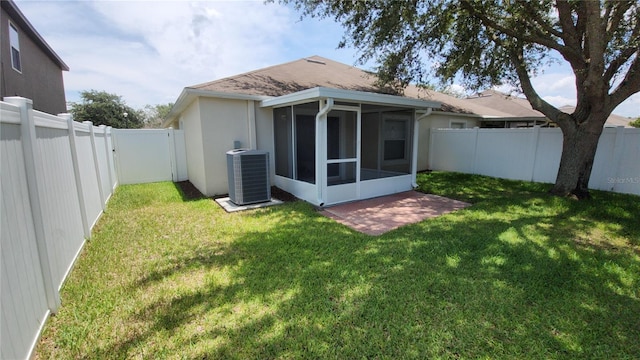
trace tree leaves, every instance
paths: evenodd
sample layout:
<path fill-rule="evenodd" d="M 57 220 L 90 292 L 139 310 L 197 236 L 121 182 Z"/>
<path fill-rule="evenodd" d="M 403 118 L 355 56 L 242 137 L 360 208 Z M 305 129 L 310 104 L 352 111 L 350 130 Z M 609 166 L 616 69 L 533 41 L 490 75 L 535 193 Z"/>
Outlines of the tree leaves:
<path fill-rule="evenodd" d="M 116 128 L 141 128 L 143 125 L 143 118 L 140 112 L 130 107 L 124 102 L 120 96 L 102 91 L 90 90 L 80 92 L 82 103 L 75 103 L 71 105 L 71 110 L 74 120 L 81 122 L 86 121 L 91 121 L 95 126 L 104 125 Z"/>

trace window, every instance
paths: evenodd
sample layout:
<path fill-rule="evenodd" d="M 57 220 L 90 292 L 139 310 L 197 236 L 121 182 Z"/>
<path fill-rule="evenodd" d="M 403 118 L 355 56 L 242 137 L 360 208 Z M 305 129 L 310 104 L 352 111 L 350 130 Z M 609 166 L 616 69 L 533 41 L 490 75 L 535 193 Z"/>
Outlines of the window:
<path fill-rule="evenodd" d="M 383 131 L 384 147 L 384 161 L 403 160 L 407 158 L 406 154 L 407 150 L 408 120 L 386 119 L 385 118 Z"/>
<path fill-rule="evenodd" d="M 20 50 L 19 43 L 19 38 L 17 29 L 13 24 L 9 23 L 10 31 L 10 36 L 11 58 L 12 66 L 16 71 L 20 72 L 22 71 L 21 66 Z"/>
<path fill-rule="evenodd" d="M 462 129 L 466 128 L 466 122 L 462 121 L 463 122 L 457 121 L 451 121 L 450 124 L 450 128 L 457 129 Z"/>

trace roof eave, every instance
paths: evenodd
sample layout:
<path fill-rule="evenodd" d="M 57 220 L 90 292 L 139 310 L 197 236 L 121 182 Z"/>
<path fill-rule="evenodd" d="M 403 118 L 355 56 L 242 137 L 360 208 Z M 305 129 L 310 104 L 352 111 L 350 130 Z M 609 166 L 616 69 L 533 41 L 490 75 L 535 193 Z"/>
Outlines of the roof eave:
<path fill-rule="evenodd" d="M 12 0 L 2 0 L 2 7 L 9 15 L 12 21 L 16 22 L 21 29 L 27 33 L 29 37 L 33 39 L 36 44 L 64 71 L 69 71 L 69 67 L 46 42 Z"/>
<path fill-rule="evenodd" d="M 261 107 L 276 107 L 296 104 L 324 98 L 332 98 L 339 101 L 354 102 L 369 104 L 382 104 L 419 109 L 424 109 L 428 108 L 437 109 L 441 107 L 441 102 L 429 101 L 398 96 L 359 91 L 319 87 L 313 88 L 281 96 L 262 100 L 260 104 Z"/>
<path fill-rule="evenodd" d="M 162 123 L 162 127 L 166 127 L 170 124 L 198 97 L 215 98 L 238 100 L 245 100 L 262 101 L 270 97 L 264 96 L 252 95 L 244 94 L 221 92 L 197 89 L 186 87 L 182 91 L 171 110 L 167 115 L 166 120 Z"/>

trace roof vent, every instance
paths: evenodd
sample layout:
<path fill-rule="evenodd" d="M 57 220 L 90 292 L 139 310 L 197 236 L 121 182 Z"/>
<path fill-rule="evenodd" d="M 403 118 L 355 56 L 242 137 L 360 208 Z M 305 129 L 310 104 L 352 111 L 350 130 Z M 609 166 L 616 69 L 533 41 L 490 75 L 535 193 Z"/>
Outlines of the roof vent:
<path fill-rule="evenodd" d="M 307 58 L 305 59 L 307 62 L 319 64 L 326 65 L 326 63 L 324 61 L 312 59 L 311 58 Z"/>

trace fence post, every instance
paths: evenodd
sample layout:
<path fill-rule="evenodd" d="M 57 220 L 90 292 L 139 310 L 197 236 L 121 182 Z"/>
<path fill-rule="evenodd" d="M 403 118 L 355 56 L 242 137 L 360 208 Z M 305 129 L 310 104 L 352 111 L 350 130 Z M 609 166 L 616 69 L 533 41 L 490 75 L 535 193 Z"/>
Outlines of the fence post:
<path fill-rule="evenodd" d="M 104 125 L 100 125 L 99 127 L 104 131 L 104 143 L 105 153 L 107 165 L 107 170 L 109 181 L 109 187 L 110 191 L 109 196 L 113 193 L 113 178 L 111 166 L 111 159 L 110 159 L 112 152 L 110 148 L 109 150 L 108 139 L 108 135 L 107 130 L 111 128 Z"/>
<path fill-rule="evenodd" d="M 69 139 L 71 154 L 74 170 L 74 174 L 78 196 L 81 213 L 82 224 L 85 238 L 90 239 L 91 235 L 91 231 L 87 216 L 86 204 L 83 189 L 78 157 L 75 127 L 72 115 L 68 113 L 62 113 L 57 115 L 66 120 L 69 131 Z"/>
<path fill-rule="evenodd" d="M 172 180 L 173 182 L 177 182 L 177 163 L 176 159 L 175 140 L 174 128 L 170 128 L 166 130 L 168 131 L 169 150 L 169 156 L 171 172 Z"/>
<path fill-rule="evenodd" d="M 84 121 L 83 123 L 89 127 L 90 139 L 92 150 L 95 171 L 97 179 L 98 188 L 101 201 L 101 206 L 103 211 L 107 210 L 106 209 L 106 199 L 105 199 L 102 185 L 102 181 L 100 172 L 98 159 L 96 145 L 95 140 L 95 136 L 93 124 L 91 121 Z"/>
<path fill-rule="evenodd" d="M 21 127 L 21 141 L 23 150 L 28 192 L 34 225 L 36 244 L 48 307 L 51 313 L 55 314 L 60 306 L 60 297 L 56 286 L 54 282 L 52 270 L 48 252 L 41 201 L 41 190 L 38 183 L 38 161 L 37 157 L 35 124 L 33 114 L 33 104 L 32 100 L 20 97 L 5 97 L 4 101 L 20 107 Z"/>
<path fill-rule="evenodd" d="M 114 189 L 115 190 L 117 182 L 117 174 L 115 174 L 115 167 L 114 152 L 113 147 L 114 149 L 113 138 L 113 129 L 111 126 L 107 126 L 108 136 L 109 134 L 108 138 L 111 142 L 110 147 L 107 139 L 108 155 L 109 167 L 111 182 L 110 186 L 113 194 Z"/>
<path fill-rule="evenodd" d="M 479 131 L 479 127 L 475 126 L 477 127 L 474 127 L 475 136 L 474 145 L 473 162 L 472 167 L 472 174 L 477 174 L 477 170 L 478 152 L 478 143 Z"/>
<path fill-rule="evenodd" d="M 613 150 L 613 155 L 611 163 L 609 165 L 609 176 L 605 176 L 603 180 L 605 182 L 609 182 L 609 178 L 618 178 L 618 173 L 619 165 L 621 161 L 623 155 L 624 143 L 624 126 L 617 126 L 616 129 Z M 609 184 L 611 186 L 606 190 L 614 191 L 618 182 L 613 180 L 613 185 Z"/>
<path fill-rule="evenodd" d="M 429 141 L 428 164 L 427 168 L 433 170 L 433 162 L 434 154 L 433 156 L 434 148 L 434 140 L 437 129 L 430 128 L 428 131 L 429 131 Z"/>
<path fill-rule="evenodd" d="M 538 146 L 538 142 L 540 131 L 540 125 L 534 125 L 530 141 L 529 151 L 530 159 L 531 159 L 529 172 L 527 178 L 528 181 L 533 181 L 534 177 L 536 158 L 537 150 Z"/>

